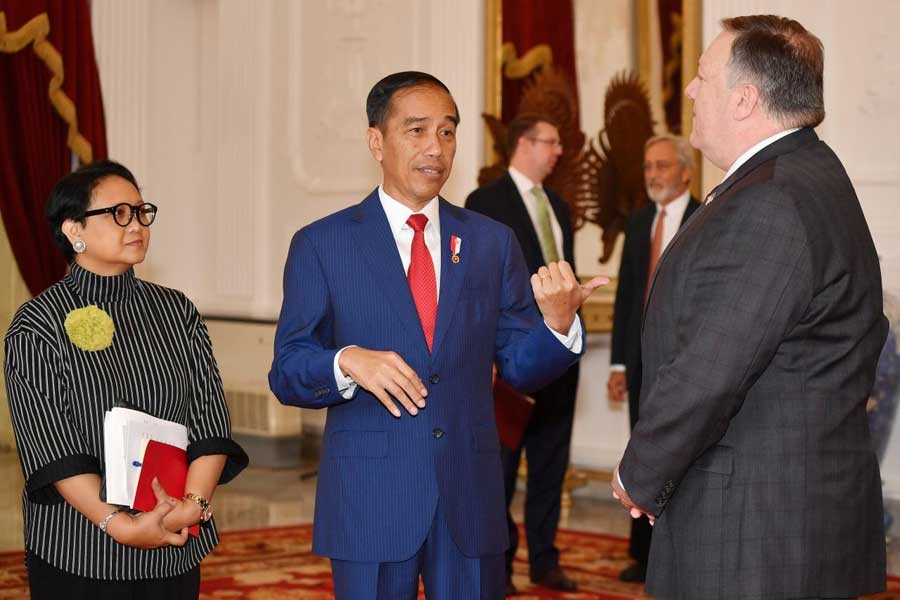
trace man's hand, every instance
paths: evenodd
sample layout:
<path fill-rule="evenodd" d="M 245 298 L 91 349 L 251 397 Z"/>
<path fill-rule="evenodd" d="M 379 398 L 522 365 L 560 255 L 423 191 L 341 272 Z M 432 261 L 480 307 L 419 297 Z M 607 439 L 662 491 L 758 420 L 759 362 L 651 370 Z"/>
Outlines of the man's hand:
<path fill-rule="evenodd" d="M 350 376 L 354 382 L 376 396 L 392 415 L 399 418 L 402 414 L 391 397 L 399 401 L 409 414 L 415 416 L 420 408 L 424 408 L 427 390 L 415 371 L 395 352 L 387 351 L 376 351 L 354 346 L 345 349 L 340 355 L 339 366 L 342 372 Z"/>
<path fill-rule="evenodd" d="M 627 393 L 626 378 L 626 373 L 623 371 L 611 371 L 609 377 L 607 385 L 608 397 L 610 401 L 617 402 L 624 402 L 626 393 Z"/>
<path fill-rule="evenodd" d="M 629 512 L 630 516 L 634 519 L 638 519 L 643 515 L 647 516 L 652 526 L 655 521 L 655 515 L 636 506 L 620 483 L 619 471 L 617 466 L 613 473 L 611 482 L 613 497 L 619 501 Z"/>
<path fill-rule="evenodd" d="M 538 306 L 548 326 L 562 335 L 568 334 L 578 309 L 593 292 L 597 288 L 610 282 L 607 277 L 596 277 L 583 285 L 579 283 L 570 266 L 565 260 L 543 266 L 531 278 L 532 289 Z"/>

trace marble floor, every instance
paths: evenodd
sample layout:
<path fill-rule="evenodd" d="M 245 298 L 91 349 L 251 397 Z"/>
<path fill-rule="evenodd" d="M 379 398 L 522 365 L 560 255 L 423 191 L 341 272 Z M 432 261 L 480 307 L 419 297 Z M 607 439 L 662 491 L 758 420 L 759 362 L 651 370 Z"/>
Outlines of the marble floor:
<path fill-rule="evenodd" d="M 217 491 L 214 501 L 216 520 L 221 530 L 236 530 L 307 523 L 312 521 L 315 491 L 315 461 L 309 459 L 300 469 L 274 469 L 251 467 L 232 482 Z M 607 483 L 595 480 L 575 493 L 573 506 L 561 523 L 561 527 L 624 536 L 628 535 L 629 519 L 619 505 L 610 498 Z M 7 483 L 0 487 L 0 552 L 22 549 L 21 495 L 23 480 L 17 457 L 14 453 L 0 453 L 0 480 Z M 890 533 L 896 540 L 888 545 L 888 567 L 891 574 L 900 575 L 900 525 L 896 521 Z M 517 520 L 521 518 L 521 494 L 517 494 L 513 513 Z M 900 520 L 900 501 L 891 501 L 889 505 L 892 513 Z"/>

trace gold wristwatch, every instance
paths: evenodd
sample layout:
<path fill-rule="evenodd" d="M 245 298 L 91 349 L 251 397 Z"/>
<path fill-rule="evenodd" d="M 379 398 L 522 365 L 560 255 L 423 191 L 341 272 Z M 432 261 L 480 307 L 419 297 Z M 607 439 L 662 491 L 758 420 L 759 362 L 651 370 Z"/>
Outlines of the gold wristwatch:
<path fill-rule="evenodd" d="M 197 494 L 191 493 L 186 493 L 182 499 L 197 503 L 201 508 L 200 523 L 207 523 L 212 516 L 213 512 L 209 500 Z"/>

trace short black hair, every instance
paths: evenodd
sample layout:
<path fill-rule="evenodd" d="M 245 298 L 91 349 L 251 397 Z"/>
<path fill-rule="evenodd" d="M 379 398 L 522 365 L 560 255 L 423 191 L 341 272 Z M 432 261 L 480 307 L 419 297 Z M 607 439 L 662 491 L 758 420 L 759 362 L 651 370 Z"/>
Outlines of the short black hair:
<path fill-rule="evenodd" d="M 85 224 L 85 214 L 90 204 L 93 191 L 102 180 L 111 176 L 121 177 L 140 189 L 134 175 L 125 166 L 110 160 L 104 160 L 85 165 L 61 178 L 56 184 L 50 194 L 45 207 L 45 216 L 55 242 L 69 263 L 74 260 L 75 253 L 68 239 L 62 230 L 63 223 L 69 219 Z"/>
<path fill-rule="evenodd" d="M 392 74 L 383 78 L 374 85 L 367 96 L 366 107 L 369 127 L 376 127 L 382 129 L 389 115 L 391 100 L 394 94 L 403 89 L 422 86 L 433 86 L 444 90 L 453 100 L 457 123 L 459 122 L 459 112 L 451 93 L 445 84 L 431 74 L 415 71 L 405 71 Z"/>

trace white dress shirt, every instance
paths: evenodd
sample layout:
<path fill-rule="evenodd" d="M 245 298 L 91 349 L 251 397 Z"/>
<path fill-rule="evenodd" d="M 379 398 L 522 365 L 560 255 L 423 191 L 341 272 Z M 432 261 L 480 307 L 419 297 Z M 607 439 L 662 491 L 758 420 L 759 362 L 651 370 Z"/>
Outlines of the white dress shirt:
<path fill-rule="evenodd" d="M 411 248 L 414 232 L 406 222 L 414 212 L 390 196 L 379 186 L 378 191 L 379 199 L 386 216 L 403 265 L 404 271 L 408 272 L 411 259 Z M 441 246 L 439 200 L 436 196 L 417 213 L 427 215 L 428 219 L 424 232 L 426 244 L 434 264 L 438 297 L 440 303 Z M 339 366 L 340 355 L 351 345 L 340 349 L 334 357 L 333 366 L 334 375 L 338 391 L 343 398 L 350 399 L 355 394 L 357 385 L 351 378 L 343 374 Z M 551 332 L 567 349 L 577 354 L 581 352 L 583 335 L 580 319 L 576 317 L 567 335 L 560 334 L 548 327 Z"/>
<path fill-rule="evenodd" d="M 535 231 L 540 239 L 540 229 L 537 217 L 537 200 L 532 190 L 535 186 L 543 188 L 542 184 L 535 183 L 514 167 L 509 167 L 509 173 L 524 203 Z M 564 257 L 563 246 L 563 237 L 562 230 L 552 206 L 550 204 L 549 209 L 550 220 L 557 252 L 559 257 Z"/>

